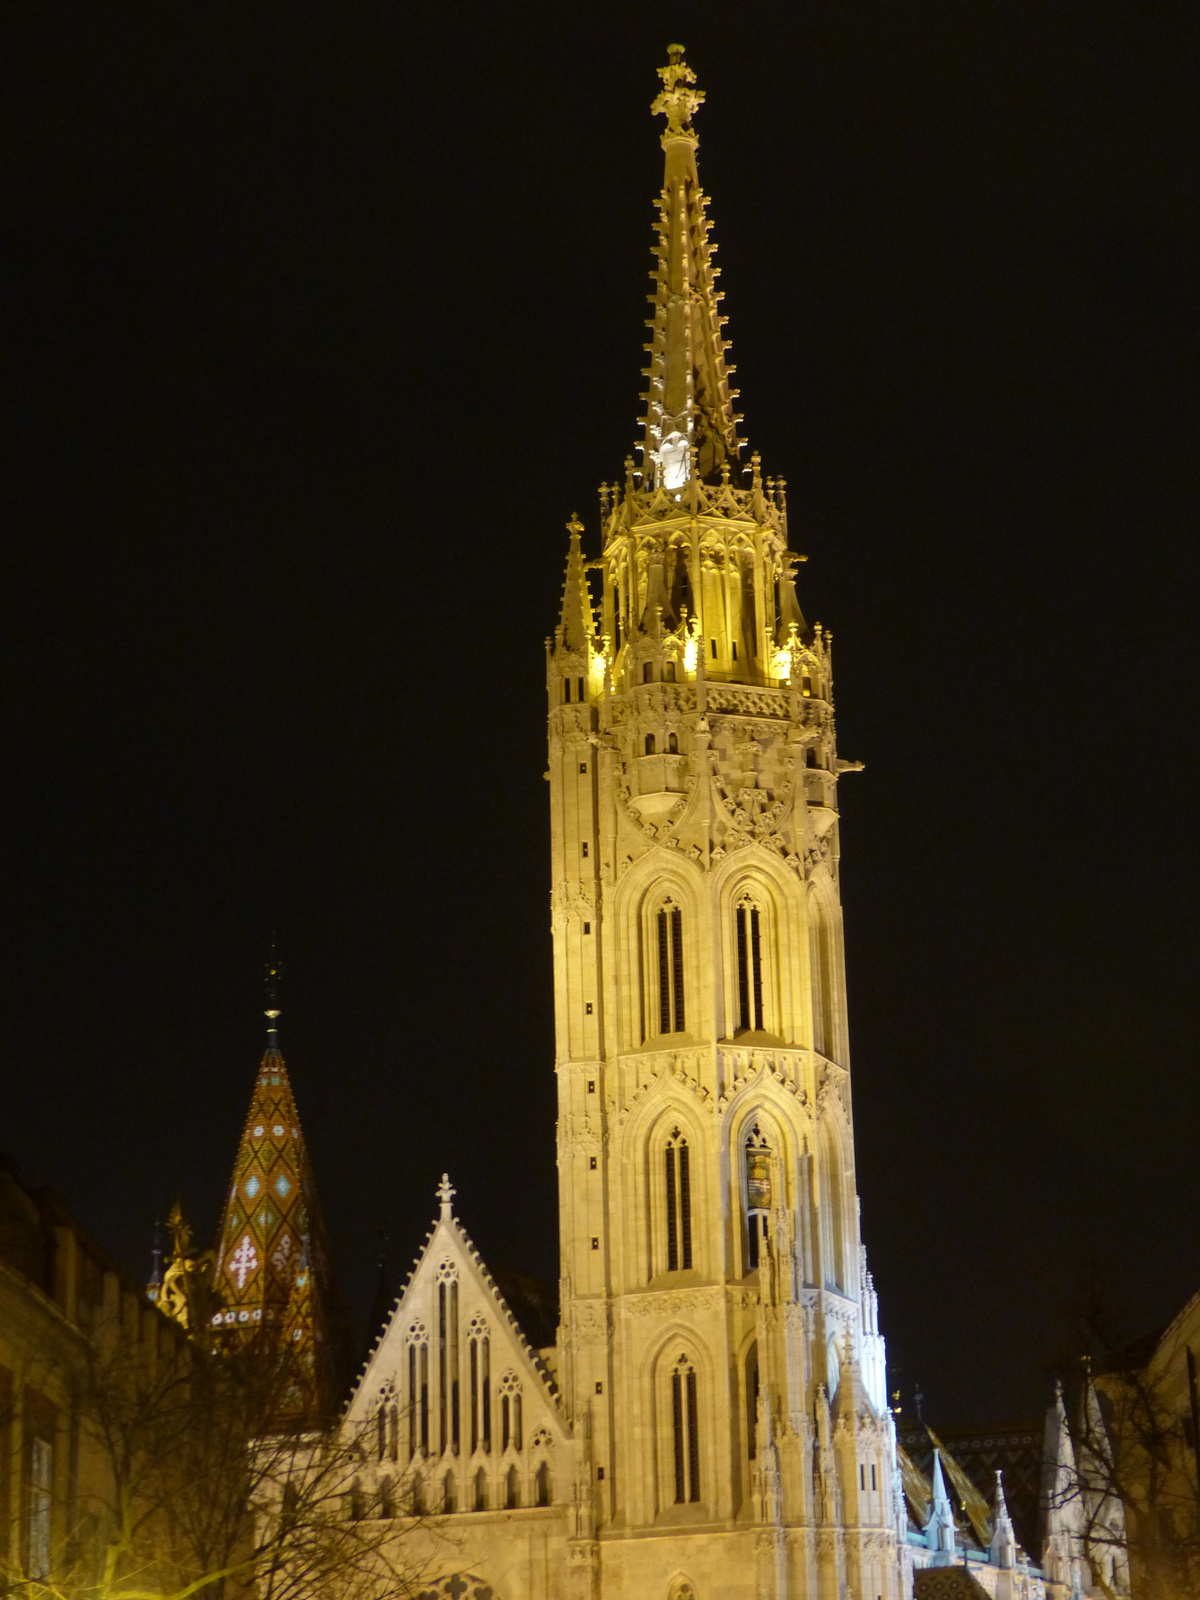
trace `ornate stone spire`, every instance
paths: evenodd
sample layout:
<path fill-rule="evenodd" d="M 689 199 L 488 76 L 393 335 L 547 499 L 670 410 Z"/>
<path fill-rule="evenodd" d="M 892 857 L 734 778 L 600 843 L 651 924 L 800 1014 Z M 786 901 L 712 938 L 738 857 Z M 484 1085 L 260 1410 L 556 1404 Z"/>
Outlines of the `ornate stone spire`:
<path fill-rule="evenodd" d="M 668 65 L 657 70 L 664 84 L 651 109 L 667 119 L 662 141 L 665 157 L 664 185 L 660 196 L 655 261 L 648 355 L 644 449 L 646 474 L 657 488 L 680 489 L 695 470 L 706 481 L 719 477 L 723 465 L 736 465 L 740 448 L 733 404 L 738 392 L 730 388 L 723 325 L 716 282 L 720 270 L 713 265 L 706 197 L 700 187 L 696 161 L 697 137 L 691 118 L 706 96 L 695 88 L 695 74 L 684 62 L 682 45 L 670 45 Z"/>
<path fill-rule="evenodd" d="M 212 1329 L 226 1334 L 267 1331 L 287 1341 L 318 1390 L 324 1385 L 328 1358 L 328 1259 L 323 1225 L 312 1172 L 285 1063 L 278 1046 L 278 986 L 283 969 L 273 950 L 266 969 L 268 1036 L 238 1150 L 217 1243 L 213 1287 L 217 1305 L 210 1318 Z"/>

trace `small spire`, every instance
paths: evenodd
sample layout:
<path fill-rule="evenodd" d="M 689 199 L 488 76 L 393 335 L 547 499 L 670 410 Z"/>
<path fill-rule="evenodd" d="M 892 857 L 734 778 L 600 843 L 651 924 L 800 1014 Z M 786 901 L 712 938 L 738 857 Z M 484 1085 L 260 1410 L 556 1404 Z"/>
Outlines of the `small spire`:
<path fill-rule="evenodd" d="M 274 936 L 272 936 L 270 954 L 264 970 L 267 1003 L 265 1014 L 268 1022 L 267 1033 L 267 1051 L 278 1053 L 278 1019 L 280 1014 L 278 989 L 285 970 L 277 954 Z"/>
<path fill-rule="evenodd" d="M 447 1173 L 443 1173 L 442 1177 L 436 1192 L 441 1208 L 441 1220 L 448 1221 L 453 1219 L 451 1204 L 456 1191 L 450 1181 Z"/>
<path fill-rule="evenodd" d="M 995 1471 L 995 1491 L 993 1511 L 993 1521 L 994 1531 L 990 1546 L 990 1555 L 994 1564 L 1005 1571 L 1015 1567 L 1017 1546 L 1013 1524 L 1007 1506 L 1001 1469 Z"/>
<path fill-rule="evenodd" d="M 585 526 L 574 512 L 566 525 L 570 538 L 559 633 L 562 645 L 568 651 L 583 651 L 594 634 L 594 617 L 581 545 L 581 536 Z"/>
<path fill-rule="evenodd" d="M 952 1564 L 956 1545 L 956 1533 L 953 1513 L 943 1475 L 939 1449 L 935 1447 L 934 1451 L 932 1473 L 932 1511 L 929 1523 L 925 1531 L 927 1544 L 932 1553 L 931 1565 L 940 1566 Z"/>

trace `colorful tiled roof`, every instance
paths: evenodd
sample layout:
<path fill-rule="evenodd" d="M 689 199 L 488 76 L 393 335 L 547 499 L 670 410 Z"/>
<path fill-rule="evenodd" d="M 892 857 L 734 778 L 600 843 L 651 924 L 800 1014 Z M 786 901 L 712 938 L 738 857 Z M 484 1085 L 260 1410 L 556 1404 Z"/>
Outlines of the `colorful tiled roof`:
<path fill-rule="evenodd" d="M 277 1329 L 319 1384 L 328 1356 L 326 1289 L 328 1271 L 324 1235 L 312 1171 L 283 1055 L 269 1044 L 258 1071 L 217 1242 L 214 1287 L 219 1309 L 211 1317 L 213 1329 L 226 1333 Z"/>

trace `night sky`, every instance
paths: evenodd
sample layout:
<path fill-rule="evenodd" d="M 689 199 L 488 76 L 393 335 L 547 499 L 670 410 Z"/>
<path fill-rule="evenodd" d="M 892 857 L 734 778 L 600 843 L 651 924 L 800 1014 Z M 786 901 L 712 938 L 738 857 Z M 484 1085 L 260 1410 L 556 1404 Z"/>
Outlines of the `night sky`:
<path fill-rule="evenodd" d="M 153 1225 L 179 1193 L 204 1239 L 214 1230 L 263 1041 L 261 967 L 274 929 L 287 967 L 281 1035 L 360 1335 L 382 1242 L 398 1278 L 425 1234 L 446 1167 L 465 1223 L 490 1263 L 557 1276 L 543 639 L 555 622 L 569 514 L 578 507 L 597 552 L 597 483 L 618 476 L 634 438 L 659 140 L 648 110 L 668 40 L 682 38 L 709 99 L 697 120 L 748 439 L 787 480 L 805 614 L 833 629 L 841 755 L 867 764 L 840 786 L 859 1191 L 896 1388 L 921 1387 L 935 1425 L 1036 1415 L 1071 1297 L 1094 1271 L 1135 1332 L 1165 1321 L 1200 1284 L 1196 627 L 1200 493 L 1200 8 L 1183 0 L 805 0 L 801 4 L 523 5 L 14 2 L 0 19 L 0 468 L 4 818 L 0 1145 L 31 1183 L 52 1185 L 118 1262 L 145 1276 Z"/>

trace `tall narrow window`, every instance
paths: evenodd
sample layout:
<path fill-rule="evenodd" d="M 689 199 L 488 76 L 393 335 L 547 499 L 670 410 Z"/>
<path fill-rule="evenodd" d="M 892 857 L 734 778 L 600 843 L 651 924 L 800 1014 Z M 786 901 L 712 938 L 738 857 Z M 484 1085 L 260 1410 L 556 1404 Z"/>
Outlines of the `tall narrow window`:
<path fill-rule="evenodd" d="M 761 913 L 758 907 L 747 898 L 739 904 L 736 911 L 736 925 L 738 980 L 738 1030 L 762 1030 L 764 1026 Z"/>
<path fill-rule="evenodd" d="M 645 753 L 647 756 L 656 754 L 656 737 L 653 733 L 645 735 Z"/>
<path fill-rule="evenodd" d="M 657 913 L 659 1033 L 686 1032 L 683 950 L 682 913 L 679 907 L 669 902 Z"/>
<path fill-rule="evenodd" d="M 408 1406 L 409 1460 L 419 1453 L 423 1456 L 429 1453 L 429 1349 L 423 1324 L 416 1323 L 410 1331 L 408 1350 Z"/>
<path fill-rule="evenodd" d="M 700 1501 L 700 1450 L 697 1385 L 695 1369 L 685 1355 L 681 1355 L 671 1376 L 671 1393 L 675 1503 L 682 1504 Z"/>
<path fill-rule="evenodd" d="M 459 1454 L 461 1436 L 460 1352 L 459 1325 L 459 1287 L 453 1263 L 446 1260 L 439 1269 L 438 1302 L 438 1384 L 439 1454 Z"/>
<path fill-rule="evenodd" d="M 505 1509 L 517 1509 L 520 1504 L 520 1497 L 518 1476 L 516 1466 L 510 1467 L 505 1479 Z"/>
<path fill-rule="evenodd" d="M 46 1579 L 51 1569 L 51 1533 L 53 1466 L 53 1448 L 48 1440 L 35 1436 L 31 1441 L 31 1465 L 28 1522 L 28 1572 L 31 1579 Z"/>
<path fill-rule="evenodd" d="M 519 1381 L 514 1372 L 507 1372 L 501 1382 L 501 1453 L 511 1447 L 518 1451 L 523 1448 L 521 1395 Z"/>
<path fill-rule="evenodd" d="M 488 1382 L 489 1376 L 489 1341 L 487 1325 L 483 1318 L 476 1316 L 471 1322 L 468 1339 L 468 1354 L 470 1397 L 470 1450 L 472 1454 L 482 1445 L 485 1450 L 490 1449 L 490 1428 Z"/>
<path fill-rule="evenodd" d="M 664 1152 L 667 1247 L 667 1271 L 689 1270 L 693 1263 L 692 1242 L 689 1150 L 686 1139 L 676 1127 L 668 1139 Z"/>
<path fill-rule="evenodd" d="M 746 1416 L 748 1459 L 755 1460 L 757 1453 L 757 1418 L 759 1391 L 759 1367 L 757 1345 L 751 1347 L 746 1363 Z"/>
<path fill-rule="evenodd" d="M 429 1383 L 429 1344 L 423 1341 L 418 1350 L 420 1395 L 419 1408 L 420 1430 L 420 1449 L 422 1456 L 427 1456 L 429 1452 L 430 1424 Z"/>
<path fill-rule="evenodd" d="M 540 1465 L 535 1476 L 535 1504 L 541 1507 L 548 1507 L 551 1503 L 551 1488 L 549 1466 L 544 1460 Z"/>
<path fill-rule="evenodd" d="M 678 754 L 678 735 L 674 732 L 668 733 L 668 754 Z"/>
<path fill-rule="evenodd" d="M 480 1467 L 477 1472 L 475 1478 L 474 1507 L 476 1511 L 483 1511 L 487 1509 L 487 1482 L 484 1468 Z"/>
<path fill-rule="evenodd" d="M 771 1199 L 771 1153 L 767 1139 L 756 1122 L 747 1137 L 745 1145 L 745 1164 L 747 1239 L 747 1271 L 756 1269 L 765 1255 Z"/>

